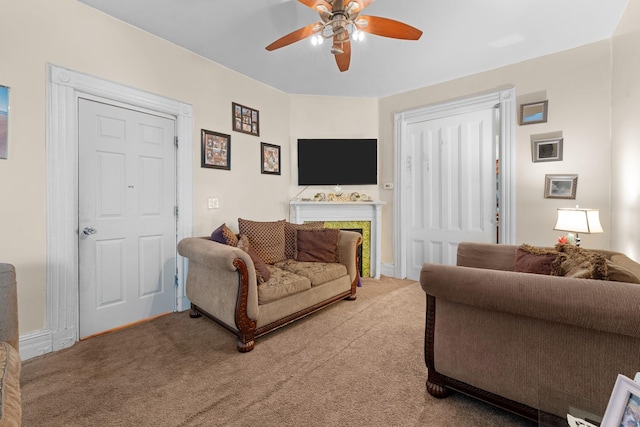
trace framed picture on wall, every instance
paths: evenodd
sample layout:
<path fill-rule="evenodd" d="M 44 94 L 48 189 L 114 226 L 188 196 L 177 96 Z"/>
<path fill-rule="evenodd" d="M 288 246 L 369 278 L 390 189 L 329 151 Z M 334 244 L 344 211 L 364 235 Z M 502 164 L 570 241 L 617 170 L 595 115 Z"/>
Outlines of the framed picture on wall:
<path fill-rule="evenodd" d="M 234 131 L 245 133 L 256 136 L 260 136 L 259 115 L 259 111 L 233 102 L 232 105 L 232 127 Z"/>
<path fill-rule="evenodd" d="M 276 145 L 269 144 L 262 142 L 261 145 L 261 173 L 268 174 L 281 175 L 281 161 L 280 146 Z"/>
<path fill-rule="evenodd" d="M 578 175 L 549 175 L 548 173 L 545 177 L 545 187 L 544 196 L 545 198 L 564 199 L 575 199 L 576 197 Z"/>
<path fill-rule="evenodd" d="M 520 107 L 520 125 L 526 125 L 539 123 L 543 123 L 547 122 L 548 100 L 545 101 L 523 104 Z"/>
<path fill-rule="evenodd" d="M 550 139 L 536 140 L 532 141 L 532 162 L 562 161 L 563 157 L 563 138 L 556 138 L 554 139 Z"/>
<path fill-rule="evenodd" d="M 202 145 L 201 154 L 201 167 L 230 170 L 231 143 L 229 135 L 202 129 L 201 134 L 201 141 Z"/>

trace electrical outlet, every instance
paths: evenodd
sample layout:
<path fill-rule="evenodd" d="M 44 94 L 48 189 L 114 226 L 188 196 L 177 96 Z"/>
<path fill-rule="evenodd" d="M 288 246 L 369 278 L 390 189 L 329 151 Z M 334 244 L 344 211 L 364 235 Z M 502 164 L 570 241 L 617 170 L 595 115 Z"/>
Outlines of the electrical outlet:
<path fill-rule="evenodd" d="M 209 198 L 208 201 L 208 208 L 211 209 L 218 209 L 219 207 L 219 199 L 217 198 Z"/>

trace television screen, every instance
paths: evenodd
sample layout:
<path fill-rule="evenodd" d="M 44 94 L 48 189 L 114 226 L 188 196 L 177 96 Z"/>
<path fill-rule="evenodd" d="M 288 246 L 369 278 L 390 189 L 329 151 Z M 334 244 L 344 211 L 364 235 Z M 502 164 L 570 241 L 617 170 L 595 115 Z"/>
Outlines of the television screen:
<path fill-rule="evenodd" d="M 298 139 L 298 185 L 377 185 L 377 139 Z"/>

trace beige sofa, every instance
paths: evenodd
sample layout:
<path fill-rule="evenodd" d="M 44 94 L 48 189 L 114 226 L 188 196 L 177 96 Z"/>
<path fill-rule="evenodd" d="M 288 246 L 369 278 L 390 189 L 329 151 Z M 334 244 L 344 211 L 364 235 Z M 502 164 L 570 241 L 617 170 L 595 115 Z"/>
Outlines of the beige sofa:
<path fill-rule="evenodd" d="M 541 409 L 545 418 L 566 417 L 566 401 L 575 398 L 587 406 L 581 409 L 600 416 L 604 413 L 618 373 L 632 378 L 640 368 L 640 285 L 610 279 L 637 281 L 640 276 L 640 265 L 622 254 L 608 251 L 594 251 L 603 256 L 608 269 L 589 267 L 576 276 L 604 274 L 603 280 L 552 275 L 513 271 L 520 246 L 462 243 L 458 249 L 456 266 L 425 264 L 422 269 L 420 281 L 427 297 L 427 317 L 425 333 L 425 359 L 428 371 L 427 390 L 434 397 L 446 397 L 451 389 L 459 391 L 537 421 Z M 552 394 L 568 398 L 554 400 L 547 397 Z"/>
<path fill-rule="evenodd" d="M 256 255 L 231 244 L 220 243 L 207 237 L 184 238 L 178 245 L 179 254 L 189 259 L 186 286 L 186 294 L 191 303 L 193 318 L 203 314 L 217 322 L 237 336 L 237 348 L 241 353 L 253 350 L 255 338 L 342 299 L 354 300 L 359 279 L 356 257 L 356 251 L 362 240 L 360 233 L 340 230 L 331 230 L 338 235 L 336 250 L 336 262 L 310 262 L 298 261 L 290 248 L 286 249 L 277 243 L 278 250 L 283 253 L 267 261 L 269 280 L 260 280 L 260 268 L 256 271 Z M 270 223 L 275 229 L 272 241 L 284 242 L 284 220 Z M 288 234 L 293 230 L 302 226 L 286 223 Z M 260 246 L 260 235 L 252 240 L 253 246 Z"/>
<path fill-rule="evenodd" d="M 11 264 L 0 264 L 0 427 L 21 426 L 21 399 L 20 380 L 21 362 L 18 350 L 19 346 L 18 313 L 15 269 Z"/>

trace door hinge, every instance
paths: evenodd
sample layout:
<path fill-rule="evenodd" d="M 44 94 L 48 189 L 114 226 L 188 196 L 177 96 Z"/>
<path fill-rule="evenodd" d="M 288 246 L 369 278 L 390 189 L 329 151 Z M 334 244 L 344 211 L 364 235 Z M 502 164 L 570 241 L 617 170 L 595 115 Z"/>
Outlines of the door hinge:
<path fill-rule="evenodd" d="M 175 145 L 177 149 L 179 145 L 179 140 L 178 136 L 175 136 L 174 139 Z"/>
<path fill-rule="evenodd" d="M 178 281 L 178 277 L 176 274 L 174 277 L 174 282 L 176 289 L 179 285 Z"/>
<path fill-rule="evenodd" d="M 174 206 L 174 216 L 177 218 L 179 215 L 179 208 L 178 206 Z"/>

